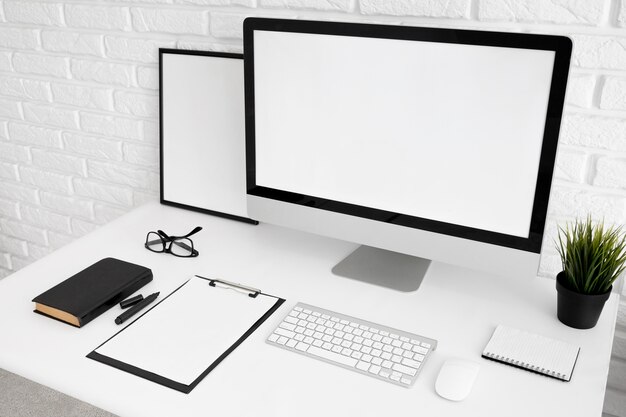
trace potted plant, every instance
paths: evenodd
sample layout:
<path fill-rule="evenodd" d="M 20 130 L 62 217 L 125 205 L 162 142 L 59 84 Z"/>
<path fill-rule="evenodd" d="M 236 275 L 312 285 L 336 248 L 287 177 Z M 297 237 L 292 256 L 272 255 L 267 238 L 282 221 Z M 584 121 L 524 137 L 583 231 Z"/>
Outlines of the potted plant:
<path fill-rule="evenodd" d="M 557 315 L 559 320 L 568 326 L 580 329 L 589 329 L 596 325 L 604 305 L 610 294 L 614 282 L 625 269 L 626 255 L 626 237 L 622 232 L 622 227 L 605 227 L 603 223 L 594 225 L 589 215 L 585 221 L 577 220 L 574 224 L 559 229 L 557 249 L 561 258 L 563 269 L 557 276 L 556 284 L 557 292 Z"/>

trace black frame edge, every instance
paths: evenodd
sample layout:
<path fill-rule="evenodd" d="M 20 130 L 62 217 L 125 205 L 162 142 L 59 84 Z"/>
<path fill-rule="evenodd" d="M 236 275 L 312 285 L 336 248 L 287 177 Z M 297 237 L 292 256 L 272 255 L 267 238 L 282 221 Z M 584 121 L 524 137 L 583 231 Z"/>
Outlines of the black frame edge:
<path fill-rule="evenodd" d="M 159 79 L 159 166 L 160 170 L 159 183 L 159 198 L 160 204 L 198 212 L 254 225 L 259 225 L 258 221 L 250 218 L 198 207 L 166 200 L 164 196 L 164 175 L 163 144 L 164 140 L 163 133 L 163 57 L 164 54 L 216 57 L 220 58 L 243 59 L 243 53 L 237 53 L 219 52 L 195 50 L 164 48 L 159 48 L 159 61 L 158 65 Z"/>

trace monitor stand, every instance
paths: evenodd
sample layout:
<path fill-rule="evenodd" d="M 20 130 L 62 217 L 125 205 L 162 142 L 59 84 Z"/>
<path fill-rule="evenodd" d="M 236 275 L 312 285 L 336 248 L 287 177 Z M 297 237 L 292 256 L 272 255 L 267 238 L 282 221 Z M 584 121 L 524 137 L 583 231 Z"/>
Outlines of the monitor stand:
<path fill-rule="evenodd" d="M 363 245 L 359 247 L 335 266 L 331 271 L 336 275 L 349 278 L 405 292 L 414 291 L 418 289 L 427 271 L 431 261 L 427 259 L 412 256 Z"/>

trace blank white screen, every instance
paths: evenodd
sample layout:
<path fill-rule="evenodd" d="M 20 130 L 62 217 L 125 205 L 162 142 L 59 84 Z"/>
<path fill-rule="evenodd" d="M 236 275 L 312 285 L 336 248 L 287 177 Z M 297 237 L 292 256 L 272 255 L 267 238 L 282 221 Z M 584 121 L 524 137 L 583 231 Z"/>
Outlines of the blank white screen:
<path fill-rule="evenodd" d="M 267 31 L 254 31 L 256 181 L 258 185 L 465 226 L 528 238 L 555 52 L 509 48 Z"/>

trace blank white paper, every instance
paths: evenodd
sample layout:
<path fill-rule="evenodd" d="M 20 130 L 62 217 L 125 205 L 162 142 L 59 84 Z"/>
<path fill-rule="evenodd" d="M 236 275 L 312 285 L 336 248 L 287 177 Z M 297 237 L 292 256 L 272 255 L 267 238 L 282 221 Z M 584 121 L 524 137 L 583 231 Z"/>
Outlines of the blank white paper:
<path fill-rule="evenodd" d="M 169 297 L 94 351 L 98 353 L 183 384 L 189 385 L 263 316 L 278 301 L 275 297 L 263 295 L 253 298 L 242 292 L 227 288 L 211 287 L 208 280 L 194 277 Z"/>

